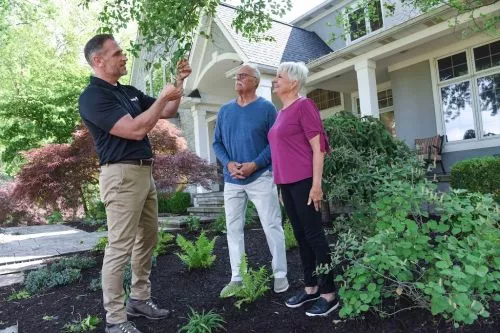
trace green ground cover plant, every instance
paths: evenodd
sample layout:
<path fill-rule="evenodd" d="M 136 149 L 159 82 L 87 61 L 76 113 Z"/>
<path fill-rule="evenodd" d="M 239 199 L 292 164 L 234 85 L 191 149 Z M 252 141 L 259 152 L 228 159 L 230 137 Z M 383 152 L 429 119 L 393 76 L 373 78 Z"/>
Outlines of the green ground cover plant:
<path fill-rule="evenodd" d="M 180 328 L 179 332 L 192 333 L 210 333 L 220 331 L 225 329 L 223 325 L 225 322 L 222 316 L 212 310 L 206 312 L 202 309 L 201 313 L 194 310 L 195 309 L 190 308 L 190 313 L 188 316 L 188 323 Z"/>
<path fill-rule="evenodd" d="M 93 258 L 83 258 L 76 256 L 65 258 L 45 268 L 42 268 L 29 272 L 24 283 L 26 291 L 32 295 L 37 294 L 41 292 L 55 287 L 69 284 L 81 278 L 81 270 L 93 267 L 97 264 Z"/>
<path fill-rule="evenodd" d="M 184 219 L 187 229 L 191 232 L 195 232 L 201 229 L 201 220 L 199 217 L 190 215 L 192 216 L 189 216 Z"/>
<path fill-rule="evenodd" d="M 374 227 L 361 238 L 357 232 L 342 232 L 333 248 L 331 269 L 341 268 L 342 273 L 335 279 L 340 286 L 339 293 L 343 306 L 339 313 L 341 317 L 356 317 L 371 309 L 383 316 L 391 316 L 381 305 L 383 299 L 404 297 L 410 300 L 414 307 L 423 308 L 454 322 L 456 326 L 473 323 L 479 316 L 489 317 L 488 302 L 500 300 L 500 249 L 498 241 L 500 237 L 500 209 L 490 196 L 458 190 L 447 193 L 437 194 L 435 185 L 427 182 L 412 183 L 399 181 L 389 181 L 380 187 L 371 206 L 371 214 L 352 218 L 352 229 L 365 225 L 370 220 Z"/>

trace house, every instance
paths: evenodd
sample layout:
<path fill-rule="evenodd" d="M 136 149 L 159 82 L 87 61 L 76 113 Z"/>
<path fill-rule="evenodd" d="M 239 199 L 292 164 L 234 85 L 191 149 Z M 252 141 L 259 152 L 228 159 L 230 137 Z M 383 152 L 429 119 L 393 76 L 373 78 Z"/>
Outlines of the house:
<path fill-rule="evenodd" d="M 449 24 L 456 17 L 452 10 L 442 6 L 423 14 L 398 2 L 393 15 L 387 15 L 383 0 L 378 0 L 376 19 L 367 15 L 365 7 L 356 8 L 357 1 L 328 0 L 293 21 L 291 25 L 276 20 L 268 33 L 276 39 L 272 42 L 250 43 L 236 33 L 230 24 L 236 13 L 235 8 L 225 5 L 218 6 L 216 18 L 202 22 L 203 28 L 211 32 L 213 39 L 197 38 L 190 56 L 193 72 L 184 86 L 189 95 L 183 102 L 179 120 L 191 147 L 200 156 L 211 162 L 217 162 L 211 146 L 217 112 L 222 104 L 235 97 L 232 77 L 243 62 L 255 63 L 263 73 L 258 94 L 272 101 L 279 109 L 280 103 L 271 93 L 271 82 L 281 61 L 304 61 L 311 72 L 304 93 L 317 102 L 323 119 L 343 109 L 357 114 L 378 117 L 394 135 L 413 147 L 415 139 L 442 135 L 446 138 L 443 150 L 446 170 L 457 161 L 475 156 L 500 154 L 500 37 L 493 37 L 485 33 L 474 33 L 462 38 L 462 27 L 472 19 L 468 16 L 460 17 L 459 24 Z M 348 31 L 335 25 L 337 15 L 344 15 L 347 4 L 365 19 L 361 24 L 347 15 Z M 500 15 L 500 2 L 495 2 L 474 12 L 476 19 L 483 15 Z M 146 87 L 147 76 L 134 75 L 134 84 Z M 332 34 L 345 34 L 347 38 L 330 41 Z"/>

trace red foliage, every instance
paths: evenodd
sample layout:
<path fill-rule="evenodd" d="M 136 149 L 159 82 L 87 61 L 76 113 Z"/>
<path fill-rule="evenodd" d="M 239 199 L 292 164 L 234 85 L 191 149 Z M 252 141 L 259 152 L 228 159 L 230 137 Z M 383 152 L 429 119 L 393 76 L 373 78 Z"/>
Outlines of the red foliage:
<path fill-rule="evenodd" d="M 98 163 L 92 141 L 87 129 L 80 129 L 74 131 L 72 144 L 50 144 L 43 147 L 30 150 L 24 154 L 27 161 L 16 177 L 16 184 L 12 197 L 20 201 L 26 200 L 54 208 L 75 209 L 81 204 L 82 189 L 85 184 L 98 182 Z"/>
<path fill-rule="evenodd" d="M 159 191 L 170 191 L 175 189 L 179 184 L 192 185 L 200 185 L 207 188 L 210 186 L 211 182 L 215 182 L 217 179 L 216 169 L 214 165 L 209 164 L 195 154 L 188 150 L 184 150 L 172 155 L 160 155 L 155 157 L 154 177 L 156 181 L 156 186 Z"/>
<path fill-rule="evenodd" d="M 0 222 L 16 207 L 25 206 L 26 202 L 33 206 L 39 206 L 54 209 L 75 211 L 82 205 L 83 195 L 82 190 L 86 184 L 98 182 L 99 165 L 92 139 L 86 128 L 78 128 L 73 134 L 73 140 L 71 144 L 50 144 L 40 148 L 33 149 L 25 153 L 27 161 L 16 177 L 14 185 L 0 189 Z M 180 130 L 167 121 L 160 121 L 149 135 L 152 144 L 155 158 L 154 176 L 159 190 L 173 190 L 180 184 L 190 184 L 208 187 L 211 181 L 216 181 L 215 166 L 210 165 L 204 160 L 188 150 L 186 140 L 180 136 Z"/>

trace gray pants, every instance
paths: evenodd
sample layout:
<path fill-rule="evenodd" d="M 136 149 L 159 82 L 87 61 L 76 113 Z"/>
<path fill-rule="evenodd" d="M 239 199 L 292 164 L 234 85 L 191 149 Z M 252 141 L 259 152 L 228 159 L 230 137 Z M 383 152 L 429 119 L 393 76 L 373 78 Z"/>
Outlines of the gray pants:
<path fill-rule="evenodd" d="M 224 197 L 227 231 L 227 238 L 232 274 L 231 281 L 241 281 L 239 270 L 241 258 L 245 252 L 244 237 L 244 230 L 246 205 L 249 198 L 256 207 L 267 241 L 272 256 L 272 266 L 274 278 L 286 278 L 287 270 L 286 254 L 281 213 L 279 203 L 277 188 L 273 181 L 272 173 L 267 171 L 250 184 L 244 185 L 239 185 L 226 182 L 224 188 Z"/>

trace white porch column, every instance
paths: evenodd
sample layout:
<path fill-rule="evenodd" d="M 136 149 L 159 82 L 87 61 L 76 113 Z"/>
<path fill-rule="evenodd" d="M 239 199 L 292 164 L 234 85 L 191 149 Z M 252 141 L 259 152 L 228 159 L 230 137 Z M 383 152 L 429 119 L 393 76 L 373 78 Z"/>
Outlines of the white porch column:
<path fill-rule="evenodd" d="M 361 113 L 362 116 L 371 116 L 379 119 L 379 111 L 377 93 L 377 87 L 375 70 L 376 66 L 375 62 L 371 60 L 364 60 L 360 62 L 355 64 L 355 68 L 357 76 L 358 91 L 359 93 Z"/>
<path fill-rule="evenodd" d="M 193 125 L 195 144 L 196 154 L 203 159 L 210 162 L 210 147 L 209 134 L 207 121 L 206 117 L 207 111 L 200 108 L 203 107 L 199 104 L 191 106 L 191 110 L 193 118 Z M 196 193 L 204 193 L 208 191 L 200 186 L 196 186 Z"/>
<path fill-rule="evenodd" d="M 195 147 L 197 155 L 202 158 L 208 161 L 210 160 L 210 155 L 209 138 L 207 122 L 206 117 L 206 110 L 202 110 L 199 105 L 195 105 L 191 107 L 193 119 L 193 125 L 195 141 Z"/>
<path fill-rule="evenodd" d="M 272 77 L 266 76 L 261 76 L 261 78 L 259 86 L 257 89 L 257 95 L 267 99 L 268 100 L 272 102 Z"/>

